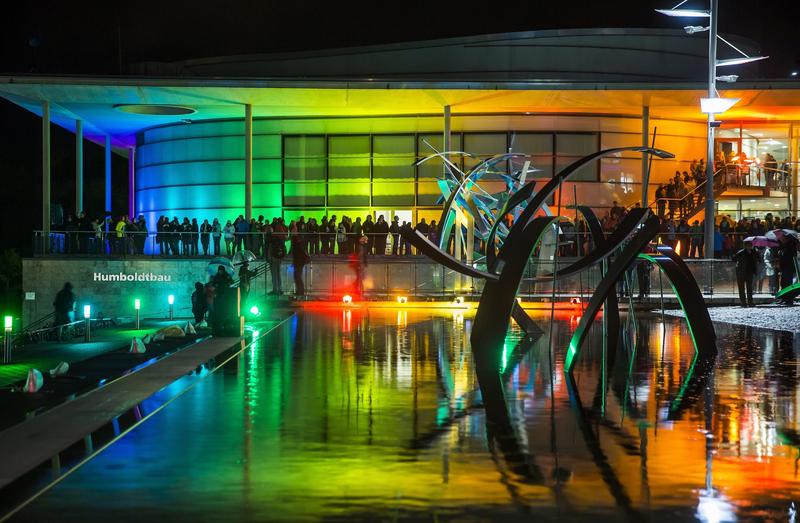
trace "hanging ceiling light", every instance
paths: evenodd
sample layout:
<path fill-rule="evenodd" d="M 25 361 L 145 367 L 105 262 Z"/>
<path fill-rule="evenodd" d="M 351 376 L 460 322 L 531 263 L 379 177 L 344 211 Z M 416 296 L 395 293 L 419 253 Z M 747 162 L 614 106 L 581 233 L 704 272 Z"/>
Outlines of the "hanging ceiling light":
<path fill-rule="evenodd" d="M 706 113 L 717 114 L 724 113 L 741 100 L 738 98 L 727 98 L 715 97 L 713 98 L 701 98 L 701 112 Z"/>

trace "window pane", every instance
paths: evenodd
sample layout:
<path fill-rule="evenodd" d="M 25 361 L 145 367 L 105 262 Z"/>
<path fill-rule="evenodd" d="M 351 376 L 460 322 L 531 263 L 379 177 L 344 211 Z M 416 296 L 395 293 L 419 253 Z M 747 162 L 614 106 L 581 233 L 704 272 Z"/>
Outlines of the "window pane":
<path fill-rule="evenodd" d="M 582 157 L 598 151 L 598 139 L 596 134 L 562 134 L 560 133 L 556 135 L 556 154 L 561 155 Z"/>
<path fill-rule="evenodd" d="M 373 193 L 373 206 L 394 205 L 400 205 L 407 206 L 414 205 L 414 184 L 407 182 L 375 182 L 372 187 Z"/>
<path fill-rule="evenodd" d="M 370 165 L 369 158 L 345 158 L 343 159 L 333 159 L 329 160 L 329 181 L 347 179 L 353 180 L 358 179 L 368 184 L 370 176 Z"/>
<path fill-rule="evenodd" d="M 442 204 L 438 201 L 443 198 L 441 191 L 435 181 L 420 181 L 418 184 L 418 205 L 425 206 L 441 205 Z"/>
<path fill-rule="evenodd" d="M 283 184 L 283 201 L 285 206 L 294 206 L 317 205 L 321 206 L 325 204 L 325 182 L 318 182 L 316 183 L 287 183 Z"/>
<path fill-rule="evenodd" d="M 325 159 L 284 159 L 284 181 L 295 180 L 301 181 L 308 180 L 325 180 Z"/>
<path fill-rule="evenodd" d="M 370 198 L 370 186 L 367 179 L 359 183 L 345 183 L 329 182 L 328 187 L 328 206 L 369 206 Z"/>
<path fill-rule="evenodd" d="M 415 152 L 414 135 L 375 135 L 373 138 L 373 157 L 384 156 L 414 156 Z"/>
<path fill-rule="evenodd" d="M 510 139 L 512 152 L 521 153 L 528 155 L 542 155 L 551 156 L 553 153 L 553 135 L 549 133 L 544 134 L 536 133 L 512 133 Z"/>
<path fill-rule="evenodd" d="M 432 146 L 438 151 L 442 151 L 442 145 L 443 137 L 441 133 L 436 134 L 422 134 L 418 135 L 418 161 L 435 153 L 425 142 L 429 143 Z M 431 159 L 417 167 L 417 174 L 419 178 L 435 179 L 443 176 L 444 169 L 443 164 L 444 162 L 440 159 Z M 451 151 L 462 151 L 461 134 L 451 134 Z M 450 161 L 460 168 L 462 167 L 462 156 L 450 156 Z"/>
<path fill-rule="evenodd" d="M 360 156 L 369 157 L 370 149 L 369 136 L 337 136 L 329 137 L 329 154 L 331 157 L 338 156 Z"/>
<path fill-rule="evenodd" d="M 373 158 L 373 178 L 375 181 L 388 178 L 402 178 L 412 182 L 414 178 L 414 156 L 410 156 L 403 158 Z"/>
<path fill-rule="evenodd" d="M 318 136 L 287 136 L 284 140 L 284 156 L 288 158 L 293 157 L 295 158 L 300 157 L 326 157 L 325 142 L 324 137 Z"/>

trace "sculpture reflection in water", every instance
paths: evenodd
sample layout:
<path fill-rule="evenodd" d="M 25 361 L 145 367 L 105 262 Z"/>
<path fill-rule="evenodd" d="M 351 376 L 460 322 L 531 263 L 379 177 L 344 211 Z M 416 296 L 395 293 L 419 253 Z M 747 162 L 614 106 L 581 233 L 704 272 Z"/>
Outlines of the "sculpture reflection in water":
<path fill-rule="evenodd" d="M 540 190 L 534 191 L 535 181 L 526 182 L 525 177 L 530 170 L 530 161 L 524 155 L 512 154 L 500 155 L 480 163 L 468 173 L 460 172 L 447 158 L 450 153 L 439 153 L 431 157 L 443 157 L 448 173 L 440 183 L 446 200 L 439 224 L 439 246 L 409 227 L 401 231 L 403 237 L 425 255 L 456 272 L 485 281 L 470 338 L 477 376 L 492 437 L 512 462 L 519 452 L 505 399 L 503 384 L 502 345 L 512 317 L 530 337 L 542 333 L 515 299 L 529 260 L 548 231 L 557 231 L 567 218 L 553 215 L 545 204 L 569 177 L 582 167 L 603 157 L 626 152 L 642 152 L 661 158 L 673 158 L 671 153 L 651 147 L 619 147 L 600 151 L 575 161 L 545 183 Z M 583 343 L 595 316 L 604 308 L 608 348 L 616 350 L 619 321 L 615 286 L 629 268 L 640 259 L 655 264 L 669 280 L 687 319 L 696 351 L 694 363 L 680 394 L 673 403 L 675 413 L 680 412 L 695 395 L 695 388 L 703 388 L 695 377 L 706 375 L 716 353 L 716 342 L 713 326 L 696 282 L 683 261 L 669 247 L 660 247 L 653 253 L 645 252 L 659 231 L 659 220 L 647 209 L 633 209 L 610 236 L 604 237 L 599 221 L 589 207 L 577 206 L 577 211 L 581 213 L 593 237 L 595 245 L 593 250 L 568 266 L 539 277 L 534 281 L 552 281 L 581 272 L 599 263 L 603 265 L 602 278 L 595 290 L 569 343 L 564 368 L 570 381 Z M 512 160 L 525 160 L 521 170 L 499 175 L 507 184 L 507 191 L 498 195 L 490 195 L 477 188 L 477 181 L 496 167 Z M 484 245 L 484 270 L 471 263 L 462 263 L 460 246 L 469 245 L 471 234 L 479 239 L 474 245 Z M 453 242 L 453 254 L 447 251 L 451 235 L 463 235 L 465 230 L 459 217 L 468 216 L 467 223 L 474 223 L 474 230 L 466 227 L 467 237 Z M 612 473 L 604 469 L 602 476 L 610 481 L 611 491 L 617 492 Z M 503 220 L 510 213 L 514 218 L 513 225 L 507 226 Z M 617 493 L 619 502 L 625 506 L 625 495 Z M 599 467 L 605 461 L 601 455 L 595 455 Z M 597 452 L 602 452 L 598 445 L 589 445 Z M 467 260 L 472 260 L 475 253 L 467 253 Z M 541 210 L 546 216 L 536 216 Z M 580 404 L 576 393 L 574 400 Z"/>

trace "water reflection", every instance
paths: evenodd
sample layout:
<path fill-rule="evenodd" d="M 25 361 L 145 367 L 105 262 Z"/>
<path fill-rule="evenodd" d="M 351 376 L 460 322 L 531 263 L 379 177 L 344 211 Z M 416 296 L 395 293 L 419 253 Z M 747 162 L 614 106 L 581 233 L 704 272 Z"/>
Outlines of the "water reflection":
<path fill-rule="evenodd" d="M 469 342 L 473 322 L 468 312 L 346 310 L 304 312 L 227 364 L 21 512 L 20 520 L 40 520 L 56 510 L 68 521 L 125 518 L 135 509 L 138 519 L 215 520 L 392 519 L 517 519 L 544 518 L 606 520 L 684 519 L 722 522 L 733 518 L 785 518 L 798 493 L 795 459 L 799 456 L 797 345 L 790 335 L 720 325 L 717 363 L 696 360 L 691 338 L 681 321 L 639 316 L 635 324 L 622 317 L 622 328 L 612 343 L 599 322 L 592 329 L 572 380 L 563 373 L 564 352 L 576 320 L 574 313 L 558 313 L 551 332 L 546 325 L 550 314 L 534 317 L 545 333 L 532 341 L 513 329 L 505 340 L 502 376 L 507 408 L 495 413 L 479 392 Z M 551 359 L 548 343 L 552 336 L 554 351 Z M 504 417 L 508 423 L 486 423 Z"/>

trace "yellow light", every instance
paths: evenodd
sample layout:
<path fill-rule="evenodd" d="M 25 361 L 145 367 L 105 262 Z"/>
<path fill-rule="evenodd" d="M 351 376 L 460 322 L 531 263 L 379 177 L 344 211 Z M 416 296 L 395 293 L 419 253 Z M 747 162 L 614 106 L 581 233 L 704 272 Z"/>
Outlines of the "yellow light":
<path fill-rule="evenodd" d="M 175 299 L 174 295 L 169 295 L 168 298 L 168 303 L 169 305 L 173 305 L 174 303 L 174 299 Z"/>
<path fill-rule="evenodd" d="M 348 295 L 344 295 L 342 298 L 342 302 L 345 304 L 349 304 L 352 303 L 352 296 Z"/>
<path fill-rule="evenodd" d="M 134 304 L 135 310 L 140 310 L 140 306 L 141 304 L 140 299 L 136 298 Z"/>
<path fill-rule="evenodd" d="M 455 304 L 459 304 L 459 305 L 464 303 L 464 297 L 460 296 L 457 296 L 454 301 Z"/>
<path fill-rule="evenodd" d="M 407 303 L 407 297 L 403 296 L 398 296 L 397 298 L 397 302 L 401 304 L 403 304 Z"/>
<path fill-rule="evenodd" d="M 85 319 L 90 319 L 91 315 L 91 309 L 90 305 L 86 304 L 88 305 L 84 305 L 83 310 L 83 315 Z"/>

